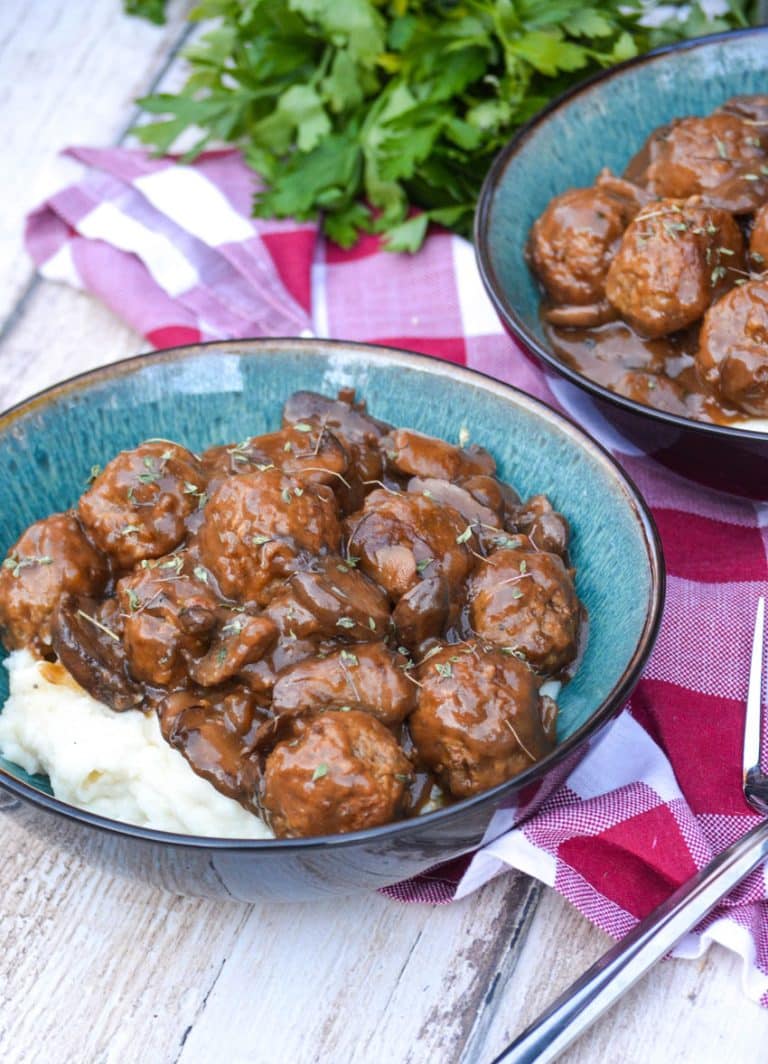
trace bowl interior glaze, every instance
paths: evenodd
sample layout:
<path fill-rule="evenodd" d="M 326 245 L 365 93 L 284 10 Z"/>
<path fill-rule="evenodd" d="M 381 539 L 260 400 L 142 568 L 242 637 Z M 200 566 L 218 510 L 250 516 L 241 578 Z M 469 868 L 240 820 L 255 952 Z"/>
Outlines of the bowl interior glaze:
<path fill-rule="evenodd" d="M 733 95 L 768 92 L 768 28 L 736 33 L 684 45 L 630 62 L 571 92 L 532 121 L 500 154 L 485 181 L 476 223 L 476 240 L 481 269 L 496 307 L 515 333 L 558 368 L 562 365 L 551 351 L 539 319 L 540 291 L 526 263 L 524 251 L 531 226 L 553 197 L 571 188 L 591 185 L 604 165 L 619 175 L 653 129 L 676 117 L 707 114 Z M 668 420 L 722 433 L 722 428 L 658 413 L 588 382 L 588 390 L 612 397 L 613 403 Z M 586 380 L 577 373 L 564 368 L 569 379 Z"/>
<path fill-rule="evenodd" d="M 145 356 L 93 372 L 57 387 L 0 418 L 0 482 L 4 486 L 0 520 L 0 557 L 30 522 L 73 505 L 85 487 L 91 468 L 149 437 L 169 437 L 195 450 L 279 428 L 282 403 L 296 389 L 312 389 L 333 395 L 342 385 L 355 387 L 375 416 L 456 442 L 462 426 L 497 458 L 500 473 L 523 495 L 544 491 L 571 520 L 578 592 L 590 613 L 589 641 L 578 676 L 564 688 L 560 699 L 559 742 L 576 733 L 620 683 L 644 638 L 651 640 L 658 616 L 661 581 L 652 525 L 615 466 L 598 447 L 571 424 L 535 400 L 481 375 L 421 356 L 367 346 L 319 341 L 272 340 L 222 343 Z M 0 760 L 0 768 L 39 789 L 48 791 L 47 779 L 27 776 L 19 766 Z M 0 704 L 7 696 L 7 674 L 0 668 Z"/>

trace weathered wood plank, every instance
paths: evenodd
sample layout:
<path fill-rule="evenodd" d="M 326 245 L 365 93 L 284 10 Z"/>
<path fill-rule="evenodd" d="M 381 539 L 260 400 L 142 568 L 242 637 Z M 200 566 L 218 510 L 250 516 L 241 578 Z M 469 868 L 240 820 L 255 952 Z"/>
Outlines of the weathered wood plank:
<path fill-rule="evenodd" d="M 122 16 L 120 0 L 92 3 L 81 0 L 4 0 L 0 7 L 0 119 L 4 164 L 0 172 L 0 323 L 8 314 L 32 277 L 32 268 L 21 241 L 25 213 L 46 196 L 81 173 L 79 166 L 57 156 L 60 149 L 71 143 L 113 143 L 133 118 L 133 99 L 147 90 L 184 32 L 184 15 L 190 0 L 176 0 L 170 6 L 167 26 L 157 28 L 140 19 Z"/>
<path fill-rule="evenodd" d="M 720 947 L 714 947 L 699 961 L 662 961 L 560 1059 L 563 1064 L 686 1064 L 721 1064 L 725 1060 L 739 1062 L 763 1060 L 768 1039 L 768 1012 L 743 996 L 739 958 Z M 545 892 L 519 952 L 514 956 L 489 1005 L 489 1022 L 483 1024 L 482 1036 L 468 1044 L 464 1064 L 486 1064 L 610 946 L 612 940 L 589 925 L 567 902 L 550 890 Z"/>
<path fill-rule="evenodd" d="M 448 907 L 396 906 L 373 896 L 292 910 L 290 914 L 275 910 L 253 912 L 207 1002 L 205 1011 L 187 1038 L 179 1064 L 215 1059 L 221 1031 L 227 1031 L 229 1058 L 260 1064 L 277 1061 L 343 1061 L 352 1064 L 374 1064 L 385 1059 L 410 1064 L 460 1061 L 468 1032 L 504 953 L 518 937 L 520 921 L 528 919 L 528 906 L 537 890 L 522 876 L 499 879 L 472 898 Z"/>

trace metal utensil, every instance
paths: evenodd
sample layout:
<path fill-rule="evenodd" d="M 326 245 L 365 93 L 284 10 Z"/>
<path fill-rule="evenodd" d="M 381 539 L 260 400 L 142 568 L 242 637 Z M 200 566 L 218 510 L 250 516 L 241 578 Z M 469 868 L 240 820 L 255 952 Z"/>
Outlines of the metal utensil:
<path fill-rule="evenodd" d="M 613 1004 L 723 898 L 768 856 L 768 823 L 767 819 L 760 822 L 735 843 L 723 851 L 654 910 L 575 982 L 530 1026 L 494 1060 L 491 1064 L 544 1064 L 555 1059 L 604 1012 Z M 754 809 L 765 816 L 768 812 L 768 776 L 760 769 L 765 600 L 761 597 L 758 602 L 752 652 L 743 748 L 743 787 L 745 798 Z"/>

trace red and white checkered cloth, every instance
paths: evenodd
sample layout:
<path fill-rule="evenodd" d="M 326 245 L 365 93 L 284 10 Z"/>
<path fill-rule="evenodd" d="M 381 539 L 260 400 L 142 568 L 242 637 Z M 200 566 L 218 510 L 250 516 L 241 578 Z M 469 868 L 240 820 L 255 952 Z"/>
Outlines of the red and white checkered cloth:
<path fill-rule="evenodd" d="M 740 773 L 742 728 L 754 607 L 767 579 L 768 507 L 707 492 L 667 472 L 593 420 L 586 426 L 613 450 L 651 504 L 662 538 L 669 573 L 667 606 L 658 644 L 630 702 L 608 733 L 540 813 L 516 831 L 499 819 L 500 837 L 471 856 L 385 891 L 403 901 L 447 902 L 466 895 L 511 865 L 556 888 L 598 926 L 619 938 L 677 886 L 758 820 L 742 798 Z M 385 343 L 421 351 L 484 371 L 553 403 L 566 403 L 505 335 L 482 287 L 470 245 L 454 235 L 434 231 L 418 256 L 385 254 L 374 237 L 365 237 L 349 252 L 323 242 L 312 224 L 252 220 L 249 210 L 255 180 L 236 152 L 213 153 L 186 167 L 126 149 L 70 149 L 68 154 L 90 167 L 83 181 L 56 194 L 28 217 L 27 245 L 43 276 L 92 291 L 156 347 L 220 338 L 306 334 Z M 716 940 L 743 956 L 745 992 L 768 1007 L 768 878 L 760 868 L 674 951 L 678 956 L 698 957 Z"/>

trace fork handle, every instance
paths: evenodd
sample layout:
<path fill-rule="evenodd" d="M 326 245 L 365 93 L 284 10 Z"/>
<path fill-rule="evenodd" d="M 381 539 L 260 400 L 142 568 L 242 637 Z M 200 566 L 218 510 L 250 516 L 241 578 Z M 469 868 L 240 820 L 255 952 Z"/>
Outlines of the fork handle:
<path fill-rule="evenodd" d="M 530 1026 L 494 1060 L 491 1064 L 547 1064 L 561 1053 L 663 956 L 724 897 L 764 860 L 768 853 L 768 820 L 763 820 L 739 840 L 723 851 L 640 922 L 627 936 L 608 951 L 576 981 Z"/>

